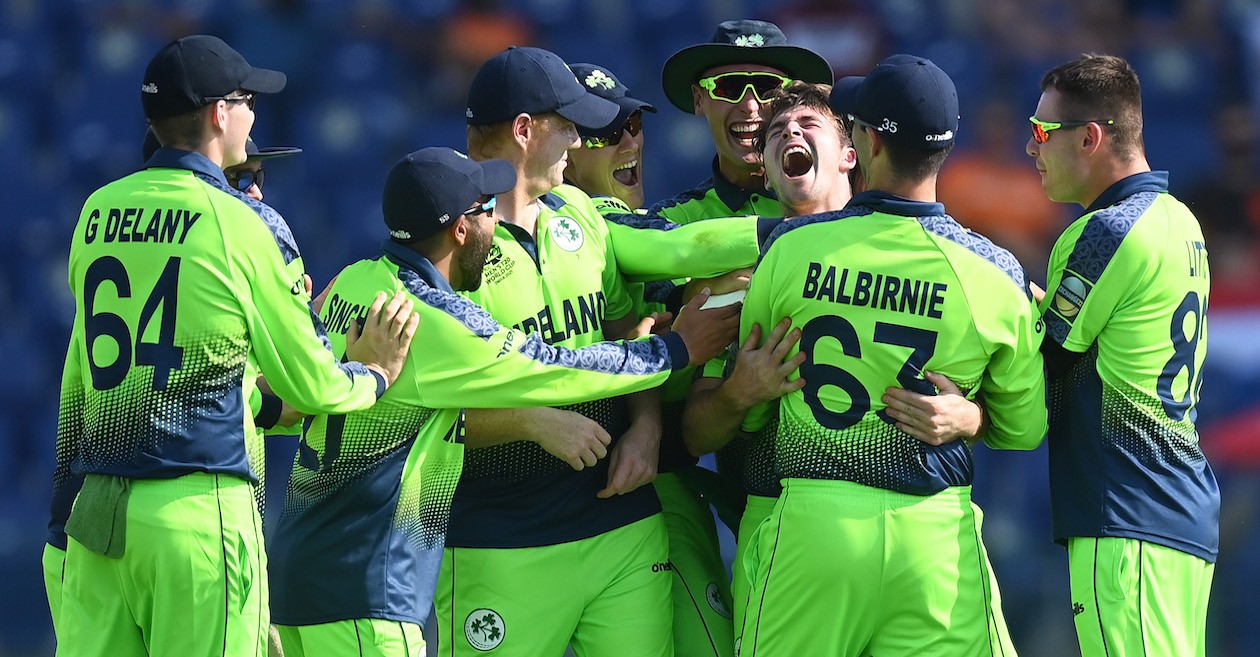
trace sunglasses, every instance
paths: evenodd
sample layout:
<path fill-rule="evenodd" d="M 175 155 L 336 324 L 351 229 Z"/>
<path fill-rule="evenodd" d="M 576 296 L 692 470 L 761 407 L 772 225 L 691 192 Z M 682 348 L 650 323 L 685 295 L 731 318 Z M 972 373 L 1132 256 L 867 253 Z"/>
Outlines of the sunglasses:
<path fill-rule="evenodd" d="M 470 217 L 475 217 L 484 214 L 492 216 L 496 205 L 496 196 L 491 196 L 489 200 L 482 203 L 462 213 L 463 216 Z"/>
<path fill-rule="evenodd" d="M 206 100 L 221 100 L 228 101 L 245 102 L 251 111 L 254 109 L 256 100 L 256 95 L 252 93 L 244 93 L 244 94 L 233 96 L 218 96 L 206 97 Z"/>
<path fill-rule="evenodd" d="M 766 72 L 729 72 L 698 80 L 699 86 L 707 90 L 712 99 L 733 103 L 741 102 L 750 88 L 759 103 L 767 103 L 772 92 L 776 89 L 787 87 L 792 79 L 777 74 Z"/>
<path fill-rule="evenodd" d="M 260 168 L 257 170 L 245 170 L 225 172 L 228 183 L 233 187 L 242 192 L 248 192 L 251 186 L 257 185 L 261 191 L 265 178 L 264 169 Z"/>
<path fill-rule="evenodd" d="M 1039 120 L 1035 117 L 1029 117 L 1034 141 L 1039 144 L 1045 143 L 1049 138 L 1052 131 L 1065 128 L 1071 128 L 1083 126 L 1093 123 L 1104 125 L 1114 125 L 1114 120 L 1093 120 L 1052 122 Z"/>
<path fill-rule="evenodd" d="M 596 149 L 619 144 L 623 136 L 627 131 L 631 136 L 638 136 L 642 130 L 642 111 L 634 111 L 621 127 L 609 135 L 602 137 L 587 137 L 584 142 L 586 147 Z"/>

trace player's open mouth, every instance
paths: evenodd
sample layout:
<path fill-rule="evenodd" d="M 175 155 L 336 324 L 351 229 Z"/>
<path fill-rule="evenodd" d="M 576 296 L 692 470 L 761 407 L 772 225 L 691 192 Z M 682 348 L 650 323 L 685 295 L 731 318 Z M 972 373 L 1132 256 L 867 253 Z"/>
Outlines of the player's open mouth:
<path fill-rule="evenodd" d="M 732 125 L 728 131 L 732 138 L 750 147 L 753 146 L 756 136 L 761 127 L 761 121 L 756 122 L 738 123 Z"/>
<path fill-rule="evenodd" d="M 813 165 L 813 159 L 811 153 L 804 146 L 794 145 L 784 150 L 781 156 L 781 167 L 784 175 L 789 178 L 799 177 L 809 173 Z"/>
<path fill-rule="evenodd" d="M 639 161 L 636 159 L 617 167 L 613 171 L 612 175 L 615 180 L 622 185 L 628 187 L 634 187 L 638 185 L 640 180 L 639 169 Z"/>

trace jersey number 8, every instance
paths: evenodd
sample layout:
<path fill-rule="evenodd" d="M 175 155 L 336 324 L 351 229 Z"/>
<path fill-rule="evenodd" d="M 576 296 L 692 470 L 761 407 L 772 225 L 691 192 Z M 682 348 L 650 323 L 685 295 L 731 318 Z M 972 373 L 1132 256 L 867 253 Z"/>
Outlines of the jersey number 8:
<path fill-rule="evenodd" d="M 1158 378 L 1157 392 L 1166 413 L 1170 419 L 1181 422 L 1189 412 L 1194 421 L 1193 408 L 1197 402 L 1203 379 L 1196 373 L 1196 354 L 1198 346 L 1205 336 L 1206 328 L 1206 309 L 1201 305 L 1198 293 L 1191 291 L 1185 297 L 1173 314 L 1170 331 L 1174 352 Z M 1187 372 L 1185 393 L 1179 398 L 1175 397 L 1173 391 L 1174 382 L 1183 369 Z M 1193 335 L 1186 336 L 1186 319 L 1192 313 Z"/>

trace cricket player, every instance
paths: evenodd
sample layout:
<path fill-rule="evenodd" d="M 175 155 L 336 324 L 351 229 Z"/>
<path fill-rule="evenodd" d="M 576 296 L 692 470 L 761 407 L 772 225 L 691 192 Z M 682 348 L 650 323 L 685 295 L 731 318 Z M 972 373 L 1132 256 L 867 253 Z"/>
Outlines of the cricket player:
<path fill-rule="evenodd" d="M 698 297 L 677 324 L 677 332 L 642 341 L 592 344 L 576 351 L 547 345 L 539 335 L 501 326 L 482 309 L 455 292 L 480 288 L 495 229 L 497 196 L 516 186 L 516 170 L 505 160 L 474 161 L 448 148 L 425 148 L 408 155 L 393 167 L 386 181 L 382 205 L 390 236 L 378 257 L 353 264 L 337 275 L 322 312 L 336 352 L 343 350 L 345 331 L 360 318 L 377 288 L 404 290 L 425 319 L 421 345 L 408 360 L 399 381 L 375 407 L 358 413 L 315 416 L 304 432 L 282 516 L 270 546 L 273 612 L 288 657 L 358 654 L 418 657 L 426 653 L 421 626 L 432 603 L 451 500 L 462 469 L 464 450 L 464 407 L 575 403 L 659 385 L 670 371 L 717 351 L 734 330 L 733 310 L 700 311 Z M 468 630 L 479 642 L 503 641 L 504 626 L 478 615 Z"/>
<path fill-rule="evenodd" d="M 660 501 L 668 535 L 673 607 L 673 644 L 676 655 L 728 657 L 733 654 L 733 632 L 729 580 L 722 560 L 715 522 L 706 499 L 688 482 L 703 475 L 681 440 L 681 412 L 695 372 L 691 367 L 673 374 L 658 391 L 662 403 L 660 448 L 653 485 Z M 635 98 L 611 70 L 595 64 L 581 63 L 569 65 L 577 78 L 591 93 L 616 103 L 620 111 L 609 125 L 598 128 L 579 127 L 581 147 L 569 151 L 565 180 L 590 195 L 601 214 L 613 221 L 622 221 L 629 212 L 639 210 L 644 200 L 642 177 L 644 133 L 643 113 L 657 111 L 651 104 Z M 633 317 L 669 318 L 669 297 L 650 299 L 643 283 L 626 280 L 625 287 L 634 305 Z M 669 282 L 670 291 L 683 289 Z"/>
<path fill-rule="evenodd" d="M 789 44 L 782 30 L 772 22 L 744 19 L 721 22 L 708 42 L 687 47 L 672 55 L 661 70 L 664 92 L 673 105 L 684 112 L 705 117 L 716 149 L 710 180 L 650 207 L 649 212 L 684 225 L 698 220 L 754 214 L 762 216 L 782 217 L 782 210 L 774 193 L 766 188 L 756 138 L 764 124 L 763 107 L 771 92 L 797 80 L 828 85 L 834 80 L 831 67 L 822 56 L 806 48 Z"/>
<path fill-rule="evenodd" d="M 763 342 L 760 328 L 753 329 L 733 359 L 720 356 L 705 366 L 703 375 L 695 381 L 684 419 L 688 449 L 697 454 L 717 451 L 724 472 L 736 473 L 749 496 L 738 526 L 737 550 L 732 567 L 736 632 L 740 630 L 751 587 L 744 558 L 751 537 L 771 512 L 781 489 L 773 464 L 774 439 L 777 432 L 777 408 L 756 435 L 737 431 L 749 410 L 760 403 L 773 401 L 806 385 L 804 378 L 788 379 L 805 360 L 805 352 L 788 355 L 802 334 L 786 319 L 779 322 Z M 830 85 L 796 82 L 774 93 L 765 109 L 766 121 L 758 138 L 768 183 L 783 204 L 786 222 L 795 217 L 841 210 L 852 196 L 851 184 L 858 164 L 850 136 L 852 126 L 829 108 Z M 944 394 L 926 397 L 909 411 L 897 427 L 923 441 L 940 443 L 960 436 L 973 437 L 979 432 L 982 416 L 979 406 L 959 395 L 959 389 L 945 377 L 928 373 Z"/>
<path fill-rule="evenodd" d="M 261 163 L 257 161 L 263 157 L 275 157 L 301 152 L 299 148 L 273 147 L 259 149 L 250 138 L 246 140 L 247 162 L 223 170 L 230 185 L 258 201 L 262 201 L 262 175 L 255 177 L 247 171 L 261 171 Z M 45 585 L 55 636 L 60 616 L 60 604 L 65 555 L 66 536 L 61 530 L 49 536 L 46 542 L 42 559 Z M 283 412 L 287 410 L 288 423 L 294 422 L 299 417 L 291 407 L 287 407 L 278 397 L 265 394 L 256 387 L 249 400 L 250 410 L 254 417 L 255 426 L 261 430 L 271 428 L 281 421 Z M 64 507 L 53 511 L 53 517 L 66 517 L 70 510 L 69 506 L 81 485 L 82 477 L 75 477 L 59 498 Z M 162 145 L 151 129 L 146 132 L 142 145 L 142 161 L 147 162 Z M 247 369 L 257 373 L 256 366 L 249 362 Z M 261 485 L 256 492 L 261 496 L 262 490 Z"/>
<path fill-rule="evenodd" d="M 1081 205 L 1085 212 L 1059 236 L 1050 258 L 1046 293 L 1039 306 L 1047 328 L 1043 349 L 1050 377 L 1050 475 L 1054 537 L 1068 548 L 1073 615 L 1083 656 L 1204 655 L 1207 607 L 1218 547 L 1220 495 L 1214 474 L 1199 446 L 1195 420 L 1206 348 L 1210 270 L 1201 226 L 1188 209 L 1168 192 L 1168 172 L 1151 170 L 1144 154 L 1140 82 L 1134 69 L 1121 57 L 1089 54 L 1046 72 L 1026 151 L 1041 172 L 1043 189 L 1050 200 Z"/>
<path fill-rule="evenodd" d="M 69 282 L 77 307 L 62 382 L 50 539 L 67 534 L 58 655 L 258 654 L 265 650 L 269 614 L 266 569 L 256 497 L 262 451 L 248 403 L 256 383 L 246 363 L 254 361 L 276 391 L 302 412 L 343 412 L 371 407 L 397 377 L 419 319 L 400 296 L 375 298 L 361 339 L 354 340 L 346 363 L 338 363 L 310 306 L 300 256 L 285 222 L 276 212 L 228 185 L 222 168 L 244 163 L 256 96 L 282 90 L 284 74 L 252 66 L 216 36 L 195 35 L 168 43 L 149 63 L 139 90 L 145 113 L 164 147 L 138 172 L 97 190 L 85 203 L 70 247 Z"/>
<path fill-rule="evenodd" d="M 445 654 L 471 654 L 492 648 L 503 654 L 557 654 L 571 642 L 579 654 L 672 654 L 668 557 L 659 503 L 651 487 L 659 445 L 658 404 L 639 395 L 628 413 L 621 399 L 603 399 L 569 409 L 485 411 L 468 414 L 468 454 L 454 501 L 436 604 Z M 619 106 L 589 92 L 557 55 L 537 48 L 509 48 L 489 60 L 475 76 L 468 98 L 469 154 L 475 159 L 507 158 L 518 171 L 518 186 L 498 199 L 502 212 L 481 288 L 468 295 L 501 323 L 540 335 L 546 342 L 575 348 L 624 333 L 637 323 L 621 275 L 658 279 L 719 274 L 755 260 L 756 245 L 770 223 L 750 217 L 722 228 L 654 223 L 652 228 L 606 222 L 585 192 L 562 184 L 568 151 L 578 146 L 577 126 L 600 127 L 614 120 Z M 530 432 L 541 431 L 566 438 L 581 451 L 591 452 L 593 441 L 611 446 L 607 460 L 574 460 L 572 451 L 548 451 Z M 535 596 L 560 573 L 582 584 L 540 607 Z M 488 612 L 506 630 L 490 644 L 469 627 Z M 521 420 L 542 412 L 549 425 Z"/>
<path fill-rule="evenodd" d="M 1005 251 L 953 221 L 935 200 L 935 178 L 958 129 L 958 101 L 952 80 L 929 60 L 900 54 L 885 60 L 864 78 L 845 78 L 834 87 L 829 101 L 834 113 L 853 116 L 853 143 L 868 186 L 840 211 L 798 217 L 778 227 L 753 275 L 741 320 L 742 337 L 785 316 L 802 332 L 796 349 L 806 354 L 798 375 L 806 384 L 779 399 L 779 421 L 772 459 L 784 488 L 769 518 L 754 531 L 745 561 L 752 578 L 751 601 L 743 620 L 741 655 L 987 655 L 1007 653 L 1009 642 L 980 535 L 981 514 L 969 498 L 974 462 L 966 440 L 930 445 L 896 427 L 880 394 L 893 385 L 934 393 L 922 371 L 944 373 L 969 395 L 984 394 L 989 420 L 984 442 L 999 449 L 1033 449 L 1044 438 L 1046 414 L 1039 328 L 1020 264 Z M 784 132 L 768 131 L 766 152 L 777 157 L 789 177 L 811 153 L 801 153 L 789 120 Z M 770 419 L 767 404 L 752 408 L 743 428 L 756 431 Z"/>

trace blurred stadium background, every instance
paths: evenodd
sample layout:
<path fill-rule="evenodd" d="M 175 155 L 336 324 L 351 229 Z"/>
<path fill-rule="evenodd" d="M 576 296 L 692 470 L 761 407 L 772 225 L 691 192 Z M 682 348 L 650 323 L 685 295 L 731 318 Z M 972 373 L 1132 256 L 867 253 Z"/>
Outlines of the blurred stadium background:
<path fill-rule="evenodd" d="M 231 0 L 7 0 L 0 5 L 0 276 L 0 337 L 9 373 L 0 382 L 0 656 L 52 655 L 53 642 L 39 566 L 52 465 L 59 374 L 73 308 L 64 277 L 68 239 L 82 202 L 93 189 L 137 167 L 145 124 L 138 101 L 140 76 L 149 57 L 172 37 L 202 32 L 220 35 L 257 65 L 286 71 L 290 84 L 282 95 L 260 99 L 254 136 L 260 145 L 300 145 L 305 154 L 268 163 L 266 199 L 290 221 L 318 289 L 349 261 L 372 255 L 382 233 L 379 200 L 384 174 L 397 157 L 425 145 L 464 145 L 463 100 L 468 81 L 482 61 L 509 44 L 542 45 L 567 59 L 603 64 L 662 112 L 647 117 L 646 178 L 649 203 L 706 179 L 713 151 L 704 122 L 673 109 L 660 93 L 659 70 L 671 52 L 707 39 L 720 19 L 754 17 L 777 21 L 793 42 L 824 53 L 839 75 L 864 72 L 889 53 L 909 52 L 930 57 L 955 78 L 962 102 L 962 127 L 940 187 L 951 214 L 1016 252 L 1034 280 L 1043 281 L 1049 245 L 1077 209 L 1045 203 L 1033 165 L 1022 152 L 1043 71 L 1086 50 L 1128 56 L 1143 78 L 1147 152 L 1154 168 L 1171 170 L 1173 191 L 1195 210 L 1208 236 L 1214 278 L 1209 353 L 1199 417 L 1203 443 L 1223 484 L 1222 545 L 1209 622 L 1209 655 L 1220 657 L 1256 655 L 1255 593 L 1260 583 L 1260 304 L 1260 180 L 1257 165 L 1257 98 L 1260 94 L 1260 2 L 1253 0 Z M 1050 543 L 1045 448 L 1033 453 L 981 453 L 976 494 L 986 513 L 985 531 L 1015 642 L 1025 657 L 1075 655 L 1064 550 Z"/>

